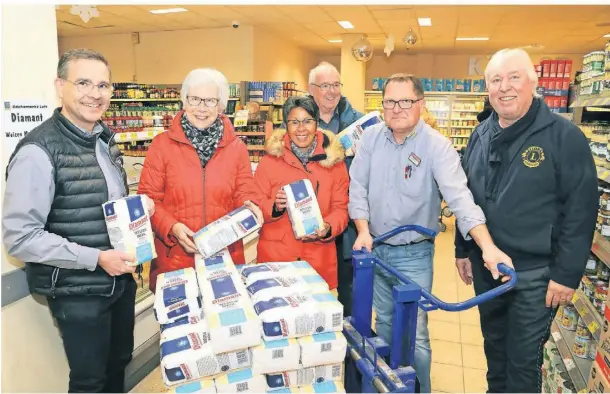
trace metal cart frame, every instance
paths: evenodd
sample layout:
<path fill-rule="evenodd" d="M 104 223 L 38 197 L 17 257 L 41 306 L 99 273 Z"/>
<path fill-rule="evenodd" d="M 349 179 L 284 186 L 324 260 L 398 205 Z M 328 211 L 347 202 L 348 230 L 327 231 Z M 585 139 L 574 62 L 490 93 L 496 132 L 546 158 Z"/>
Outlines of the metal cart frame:
<path fill-rule="evenodd" d="M 417 317 L 418 308 L 428 311 L 439 309 L 452 312 L 462 311 L 485 302 L 509 291 L 517 285 L 517 276 L 514 270 L 504 264 L 499 264 L 498 269 L 502 274 L 511 276 L 510 280 L 492 290 L 463 302 L 455 303 L 445 303 L 416 284 L 394 268 L 363 249 L 352 253 L 353 275 L 353 299 L 352 316 L 345 318 L 343 332 L 348 342 L 347 356 L 345 366 L 345 387 L 347 392 L 369 393 L 380 392 L 385 393 L 390 392 L 413 393 L 416 387 L 416 373 L 412 366 L 414 359 Z M 376 265 L 396 276 L 403 283 L 393 287 L 393 297 L 394 309 L 392 323 L 392 343 L 391 347 L 381 338 L 374 335 L 371 325 L 372 322 L 374 271 Z M 417 225 L 405 225 L 390 231 L 374 239 L 373 245 L 406 231 L 414 231 L 432 238 L 438 234 L 434 231 Z"/>

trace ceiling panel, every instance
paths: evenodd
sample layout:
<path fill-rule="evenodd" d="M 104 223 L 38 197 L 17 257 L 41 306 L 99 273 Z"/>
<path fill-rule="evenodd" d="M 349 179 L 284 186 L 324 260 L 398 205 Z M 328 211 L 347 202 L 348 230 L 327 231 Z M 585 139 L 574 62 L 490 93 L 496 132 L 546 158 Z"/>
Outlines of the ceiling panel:
<path fill-rule="evenodd" d="M 350 33 L 351 31 L 342 28 L 338 23 L 334 22 L 323 22 L 321 23 L 309 24 L 307 23 L 302 25 L 312 31 L 314 31 L 321 35 L 332 34 L 339 34 Z"/>
<path fill-rule="evenodd" d="M 370 12 L 365 6 L 353 5 L 351 6 L 320 6 L 321 10 L 322 9 L 336 21 L 347 20 L 351 22 L 355 25 L 354 20 L 359 20 L 363 19 L 370 18 Z"/>
<path fill-rule="evenodd" d="M 278 10 L 285 14 L 286 16 L 295 21 L 301 23 L 333 22 L 333 18 L 327 14 L 324 10 L 317 6 L 277 6 Z"/>
<path fill-rule="evenodd" d="M 415 13 L 413 9 L 397 9 L 395 10 L 386 10 L 372 11 L 373 16 L 378 20 L 396 21 L 400 21 L 408 19 L 415 19 Z"/>

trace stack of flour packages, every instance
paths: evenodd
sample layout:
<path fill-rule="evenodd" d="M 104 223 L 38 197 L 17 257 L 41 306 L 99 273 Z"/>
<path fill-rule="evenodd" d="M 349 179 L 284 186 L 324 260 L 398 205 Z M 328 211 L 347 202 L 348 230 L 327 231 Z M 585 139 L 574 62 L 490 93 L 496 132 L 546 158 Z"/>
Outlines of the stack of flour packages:
<path fill-rule="evenodd" d="M 200 253 L 195 256 L 195 267 L 158 275 L 156 288 L 155 315 L 161 326 L 161 371 L 165 384 L 175 392 L 237 393 L 244 392 L 264 393 L 331 392 L 344 393 L 343 380 L 347 342 L 341 331 L 343 326 L 343 307 L 329 290 L 328 285 L 307 262 L 280 262 L 235 266 L 226 246 L 261 228 L 251 210 L 242 207 L 198 232 L 194 239 Z"/>

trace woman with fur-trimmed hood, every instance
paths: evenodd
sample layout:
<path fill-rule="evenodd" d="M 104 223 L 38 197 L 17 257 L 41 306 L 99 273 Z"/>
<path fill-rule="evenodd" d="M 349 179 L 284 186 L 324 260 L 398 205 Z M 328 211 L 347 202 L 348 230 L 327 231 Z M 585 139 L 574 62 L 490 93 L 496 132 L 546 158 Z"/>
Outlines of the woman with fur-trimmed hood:
<path fill-rule="evenodd" d="M 349 179 L 346 166 L 344 162 L 345 152 L 337 137 L 332 133 L 318 129 L 319 109 L 311 97 L 290 97 L 283 106 L 283 116 L 287 129 L 277 129 L 266 142 L 267 155 L 261 160 L 255 173 L 255 180 L 261 194 L 260 199 L 264 220 L 258 243 L 258 262 L 284 262 L 302 260 L 308 262 L 324 279 L 332 290 L 337 287 L 337 256 L 334 238 L 345 230 L 348 222 L 348 197 Z M 316 233 L 300 239 L 295 238 L 287 211 L 287 199 L 282 187 L 307 178 L 313 186 L 321 212 L 324 224 L 323 228 L 317 228 Z"/>

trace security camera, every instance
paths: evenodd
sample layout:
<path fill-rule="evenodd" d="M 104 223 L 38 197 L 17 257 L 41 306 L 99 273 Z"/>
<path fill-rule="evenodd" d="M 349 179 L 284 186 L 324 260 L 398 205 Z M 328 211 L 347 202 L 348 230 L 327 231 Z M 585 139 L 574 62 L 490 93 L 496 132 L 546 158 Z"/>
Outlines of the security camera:
<path fill-rule="evenodd" d="M 232 27 L 236 29 L 239 28 L 240 24 L 238 21 L 233 21 L 232 23 Z"/>

